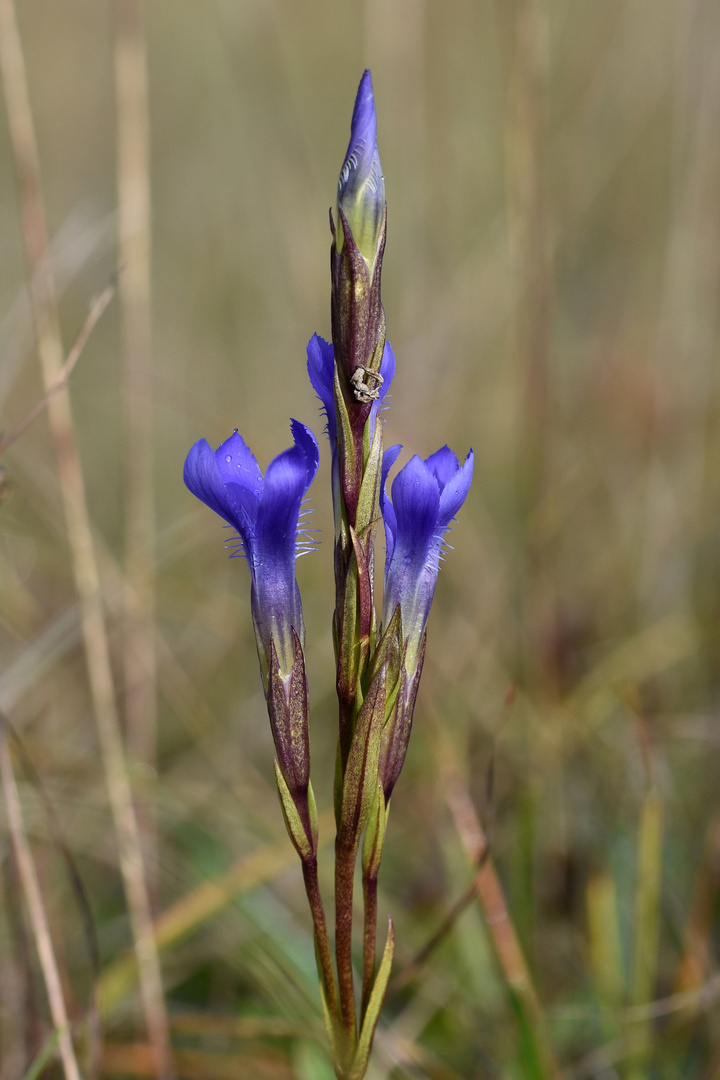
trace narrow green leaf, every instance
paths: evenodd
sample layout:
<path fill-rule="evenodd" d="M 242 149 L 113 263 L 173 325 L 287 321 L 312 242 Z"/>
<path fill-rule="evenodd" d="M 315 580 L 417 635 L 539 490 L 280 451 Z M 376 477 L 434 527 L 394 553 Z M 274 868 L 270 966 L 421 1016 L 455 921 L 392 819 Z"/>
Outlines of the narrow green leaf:
<path fill-rule="evenodd" d="M 638 832 L 638 864 L 635 903 L 635 941 L 631 990 L 631 1005 L 645 1005 L 653 999 L 657 974 L 662 858 L 662 802 L 658 791 L 652 787 L 643 800 Z M 632 1034 L 632 1044 L 627 1073 L 628 1080 L 644 1080 L 647 1074 L 652 1052 L 652 1020 L 648 1017 L 647 1021 L 635 1027 Z"/>
<path fill-rule="evenodd" d="M 543 1039 L 528 1003 L 527 996 L 522 994 L 514 987 L 508 984 L 508 988 L 511 1005 L 518 1021 L 519 1035 L 517 1048 L 519 1061 L 521 1069 L 521 1075 L 529 1080 L 549 1080 L 551 1074 L 544 1068 Z"/>
<path fill-rule="evenodd" d="M 618 1019 L 620 1009 L 625 999 L 625 980 L 617 903 L 617 892 L 614 878 L 608 872 L 600 872 L 591 878 L 587 886 L 587 919 L 589 943 L 589 956 L 598 999 L 603 1009 L 603 1025 L 607 1039 L 616 1038 L 620 1030 Z"/>
<path fill-rule="evenodd" d="M 365 1073 L 375 1031 L 390 976 L 394 952 L 394 931 L 392 919 L 389 919 L 388 935 L 382 959 L 376 977 L 370 997 L 357 1048 L 348 1080 L 361 1080 Z"/>
<path fill-rule="evenodd" d="M 67 1032 L 67 1028 L 56 1028 L 48 1037 L 34 1060 L 23 1076 L 23 1080 L 38 1080 L 47 1065 L 51 1060 L 57 1049 L 61 1040 Z"/>
<path fill-rule="evenodd" d="M 645 797 L 642 807 L 638 833 L 638 871 L 636 892 L 635 949 L 631 995 L 633 1005 L 645 1004 L 653 998 L 657 965 L 658 929 L 662 854 L 662 803 L 657 791 L 651 790 Z"/>
<path fill-rule="evenodd" d="M 309 1039 L 295 1039 L 292 1049 L 292 1076 L 299 1080 L 335 1080 L 336 1073 L 328 1057 L 326 1048 L 320 1046 L 316 1041 Z"/>

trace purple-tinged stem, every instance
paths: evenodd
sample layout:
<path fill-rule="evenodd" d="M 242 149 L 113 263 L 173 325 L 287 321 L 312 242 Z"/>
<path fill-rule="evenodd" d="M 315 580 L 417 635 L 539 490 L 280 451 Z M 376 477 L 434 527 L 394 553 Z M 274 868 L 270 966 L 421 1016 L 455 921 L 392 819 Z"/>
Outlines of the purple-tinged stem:
<path fill-rule="evenodd" d="M 357 1036 L 356 1004 L 353 977 L 352 948 L 353 894 L 355 864 L 357 853 L 357 843 L 346 846 L 337 839 L 335 848 L 336 860 L 335 884 L 336 926 L 336 957 L 342 1026 L 351 1044 L 354 1048 Z"/>
<path fill-rule="evenodd" d="M 307 896 L 313 920 L 315 937 L 325 990 L 325 995 L 329 1011 L 334 1023 L 338 1018 L 338 1003 L 335 976 L 324 908 L 319 885 L 316 854 L 313 853 L 309 858 L 302 861 L 303 877 Z"/>
<path fill-rule="evenodd" d="M 375 964 L 377 921 L 377 869 L 373 873 L 363 873 L 364 917 L 363 969 L 361 1005 L 361 1025 L 366 1012 L 372 990 L 375 973 Z"/>

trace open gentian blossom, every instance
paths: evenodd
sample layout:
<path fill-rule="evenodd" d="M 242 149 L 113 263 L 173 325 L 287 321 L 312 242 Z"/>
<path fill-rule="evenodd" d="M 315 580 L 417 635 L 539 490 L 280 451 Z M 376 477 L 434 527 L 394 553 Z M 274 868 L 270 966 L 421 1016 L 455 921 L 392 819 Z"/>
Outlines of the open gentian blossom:
<path fill-rule="evenodd" d="M 273 643 L 276 650 L 281 672 L 290 672 L 294 661 L 293 629 L 302 644 L 305 637 L 300 596 L 295 577 L 295 564 L 298 553 L 310 540 L 298 541 L 298 536 L 308 535 L 299 524 L 302 503 L 318 469 L 319 449 L 313 433 L 302 423 L 291 420 L 294 445 L 270 461 L 264 479 L 254 456 L 236 430 L 215 452 L 203 438 L 191 448 L 184 465 L 184 481 L 190 491 L 236 529 L 241 546 L 237 553 L 244 555 L 250 568 L 252 583 L 251 604 L 261 666 L 266 690 Z"/>
<path fill-rule="evenodd" d="M 377 126 L 371 74 L 366 69 L 361 80 L 356 99 L 352 118 L 350 139 L 340 175 L 338 186 L 338 207 L 345 216 L 358 248 L 370 267 L 374 263 L 378 238 L 381 230 L 385 206 L 385 187 L 377 145 Z"/>
<path fill-rule="evenodd" d="M 401 614 L 403 639 L 407 642 L 405 665 L 409 673 L 415 668 L 437 581 L 445 532 L 466 498 L 472 479 L 474 456 L 471 450 L 462 466 L 447 445 L 423 461 L 418 455 L 413 456 L 392 482 L 392 501 L 387 497 L 386 484 L 387 476 L 402 447 L 394 445 L 384 453 L 381 495 L 381 506 L 386 536 L 385 586 L 384 597 L 384 625 L 388 624 L 399 604 Z"/>

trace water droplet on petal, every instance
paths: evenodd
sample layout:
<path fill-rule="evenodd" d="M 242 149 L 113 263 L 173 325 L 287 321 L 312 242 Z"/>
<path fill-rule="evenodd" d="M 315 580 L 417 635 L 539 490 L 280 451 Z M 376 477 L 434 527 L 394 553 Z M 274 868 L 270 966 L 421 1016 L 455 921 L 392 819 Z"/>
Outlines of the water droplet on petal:
<path fill-rule="evenodd" d="M 232 459 L 231 455 L 226 455 L 226 457 L 225 459 L 227 464 L 231 463 Z"/>

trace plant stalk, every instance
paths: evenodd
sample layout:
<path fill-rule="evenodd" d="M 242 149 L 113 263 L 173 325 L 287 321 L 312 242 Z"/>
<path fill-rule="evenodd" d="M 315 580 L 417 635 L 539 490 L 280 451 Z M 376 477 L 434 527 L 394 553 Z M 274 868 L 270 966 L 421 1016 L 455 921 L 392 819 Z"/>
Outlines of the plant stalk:
<path fill-rule="evenodd" d="M 342 1026 L 349 1044 L 354 1048 L 357 1038 L 356 1003 L 353 976 L 352 953 L 353 890 L 354 882 L 354 873 L 357 851 L 357 842 L 350 845 L 344 845 L 337 839 L 335 848 L 336 864 L 335 873 L 336 957 L 340 1003 L 340 1011 Z"/>
<path fill-rule="evenodd" d="M 333 1021 L 337 1021 L 339 1016 L 336 982 L 324 908 L 319 885 L 317 865 L 317 856 L 313 853 L 309 858 L 302 861 L 303 878 L 314 925 L 315 938 L 328 1007 Z"/>
<path fill-rule="evenodd" d="M 361 1024 L 364 1019 L 373 986 L 375 971 L 376 939 L 377 929 L 377 886 L 378 878 L 377 869 L 370 873 L 363 873 L 364 921 L 363 959 L 363 974 L 361 1004 Z"/>

